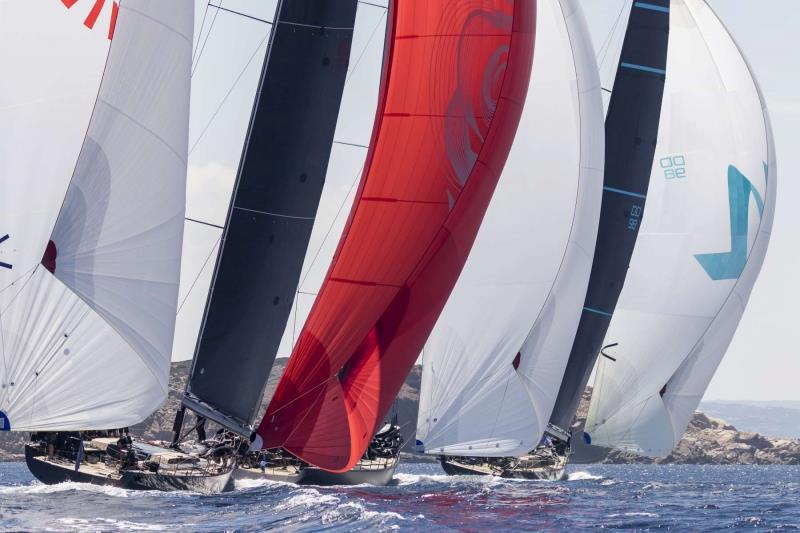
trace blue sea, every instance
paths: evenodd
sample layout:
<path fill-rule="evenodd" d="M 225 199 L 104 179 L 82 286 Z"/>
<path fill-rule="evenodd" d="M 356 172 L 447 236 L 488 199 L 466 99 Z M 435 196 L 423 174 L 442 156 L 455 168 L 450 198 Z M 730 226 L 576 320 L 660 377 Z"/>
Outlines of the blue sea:
<path fill-rule="evenodd" d="M 243 482 L 234 492 L 210 496 L 188 493 L 138 492 L 73 483 L 46 487 L 33 480 L 23 463 L 0 463 L 0 530 L 69 531 L 321 531 L 442 531 L 627 529 L 634 530 L 671 529 L 680 531 L 773 530 L 800 529 L 800 467 L 724 466 L 648 466 L 572 465 L 567 481 L 557 483 L 472 477 L 447 477 L 436 464 L 401 464 L 392 487 L 304 487 L 268 482 Z"/>

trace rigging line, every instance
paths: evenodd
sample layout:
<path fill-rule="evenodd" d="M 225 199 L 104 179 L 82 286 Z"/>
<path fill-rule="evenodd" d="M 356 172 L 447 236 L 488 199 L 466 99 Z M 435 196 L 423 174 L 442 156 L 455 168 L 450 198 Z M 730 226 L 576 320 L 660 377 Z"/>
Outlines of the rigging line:
<path fill-rule="evenodd" d="M 369 48 L 370 44 L 374 38 L 377 30 L 386 17 L 386 12 L 384 12 L 379 19 L 378 22 L 373 29 L 367 42 L 358 57 L 352 68 L 348 74 L 345 80 L 345 88 L 348 82 L 358 67 L 367 49 Z"/>
<path fill-rule="evenodd" d="M 309 266 L 298 287 L 298 293 L 300 292 L 299 287 L 302 287 L 309 275 L 328 239 L 347 201 L 359 180 L 359 178 L 363 171 L 363 164 L 362 167 L 356 174 L 348 192 L 341 203 L 337 212 L 314 256 Z"/>
<path fill-rule="evenodd" d="M 38 264 L 18 279 L 20 280 L 27 276 L 18 292 L 12 297 L 7 306 L 0 311 L 0 355 L 2 355 L 4 372 L 4 376 L 9 377 L 8 366 L 6 358 L 5 340 L 2 327 L 2 316 L 10 307 L 19 296 L 25 289 L 39 266 Z M 17 282 L 15 281 L 10 284 L 1 291 L 2 292 L 11 287 Z"/>
<path fill-rule="evenodd" d="M 3 368 L 4 374 L 2 375 L 9 379 L 10 376 L 6 359 L 5 341 L 3 328 L 2 325 L 2 320 L 3 316 L 0 312 L 0 355 L 2 358 Z"/>
<path fill-rule="evenodd" d="M 199 43 L 202 36 L 210 3 L 210 1 L 208 1 L 203 16 L 201 24 L 198 35 L 197 43 L 194 44 L 194 49 L 192 57 L 192 66 L 194 69 L 195 61 L 197 55 Z"/>
<path fill-rule="evenodd" d="M 215 11 L 215 12 L 210 24 L 209 28 L 202 46 L 197 54 L 197 58 L 191 70 L 190 77 L 194 77 L 193 76 L 198 66 L 204 50 L 214 26 L 219 10 Z M 220 5 L 221 5 L 224 0 L 220 0 Z"/>
<path fill-rule="evenodd" d="M 197 145 L 204 136 L 215 119 L 221 109 L 227 101 L 233 91 L 234 90 L 256 56 L 259 51 L 267 40 L 270 34 L 270 31 L 263 38 L 248 60 L 246 64 L 216 109 L 196 140 L 191 147 L 188 153 L 192 154 Z"/>
<path fill-rule="evenodd" d="M 620 10 L 614 23 L 605 41 L 598 51 L 598 64 L 602 69 L 602 66 L 605 62 L 607 55 L 610 51 L 613 38 L 624 15 L 625 8 L 628 4 L 628 0 L 623 0 Z M 602 58 L 600 56 L 602 51 Z"/>
<path fill-rule="evenodd" d="M 360 176 L 363 172 L 364 166 L 362 165 L 361 169 L 357 172 L 355 177 L 347 194 L 344 198 L 338 210 L 312 260 L 298 287 L 297 294 L 301 293 L 300 289 L 306 281 L 309 275 L 328 239 L 347 201 L 354 189 Z M 373 29 L 366 43 L 345 80 L 345 88 L 348 82 L 357 69 L 366 51 L 375 37 L 377 31 L 386 16 L 386 12 L 384 12 Z M 365 148 L 368 148 L 368 146 L 338 141 L 334 141 L 335 144 L 339 144 Z M 364 3 L 368 5 L 376 5 L 363 2 L 359 1 L 359 3 Z"/>
<path fill-rule="evenodd" d="M 291 352 L 294 350 L 294 346 L 296 342 L 297 320 L 298 310 L 299 304 L 297 298 L 295 298 L 294 313 L 292 339 L 289 356 L 291 356 Z M 297 292 L 300 294 L 300 291 Z"/>
<path fill-rule="evenodd" d="M 369 2 L 362 0 L 358 0 L 358 3 L 361 4 L 376 7 L 381 8 L 385 10 L 389 8 L 385 6 L 374 3 Z"/>
<path fill-rule="evenodd" d="M 218 249 L 222 236 L 220 235 L 211 250 L 204 262 L 200 270 L 188 290 L 186 295 L 176 311 L 176 316 L 178 315 L 191 294 L 195 286 L 202 274 L 205 270 L 210 260 L 214 253 Z"/>
<path fill-rule="evenodd" d="M 596 59 L 599 59 L 601 55 L 604 55 L 605 50 L 607 46 L 610 46 L 615 30 L 617 26 L 623 10 L 627 0 L 623 0 L 622 6 L 620 11 L 615 19 L 614 23 L 598 49 L 597 48 Z"/>
<path fill-rule="evenodd" d="M 234 14 L 250 19 L 265 23 L 269 25 L 273 25 L 273 22 L 241 12 L 226 8 L 222 7 L 221 5 L 217 5 L 209 3 L 210 6 L 226 12 Z"/>

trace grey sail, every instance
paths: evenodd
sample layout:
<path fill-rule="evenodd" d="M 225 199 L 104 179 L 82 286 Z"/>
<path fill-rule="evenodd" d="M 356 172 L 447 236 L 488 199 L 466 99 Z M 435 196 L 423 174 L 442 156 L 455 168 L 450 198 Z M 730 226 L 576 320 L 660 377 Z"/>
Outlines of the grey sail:
<path fill-rule="evenodd" d="M 349 61 L 357 1 L 280 0 L 231 201 L 184 399 L 184 405 L 232 430 L 249 434 L 292 307 L 327 170 Z"/>
<path fill-rule="evenodd" d="M 598 235 L 588 289 L 580 322 L 550 421 L 556 428 L 567 429 L 571 424 L 599 353 L 623 286 L 643 215 L 658 133 L 665 80 L 669 34 L 669 16 L 670 0 L 649 0 L 633 3 L 606 119 L 606 147 L 604 185 Z"/>

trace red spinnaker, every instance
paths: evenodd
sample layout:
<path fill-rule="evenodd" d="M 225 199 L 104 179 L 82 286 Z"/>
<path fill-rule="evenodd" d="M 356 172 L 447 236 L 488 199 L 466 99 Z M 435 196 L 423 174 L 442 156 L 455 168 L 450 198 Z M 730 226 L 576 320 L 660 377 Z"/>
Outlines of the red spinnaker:
<path fill-rule="evenodd" d="M 380 101 L 365 168 L 351 215 L 324 283 L 258 431 L 266 448 L 282 448 L 311 464 L 335 472 L 347 471 L 357 463 L 387 412 L 432 329 L 462 269 L 508 155 L 519 121 L 531 74 L 535 26 L 536 0 L 391 0 Z"/>

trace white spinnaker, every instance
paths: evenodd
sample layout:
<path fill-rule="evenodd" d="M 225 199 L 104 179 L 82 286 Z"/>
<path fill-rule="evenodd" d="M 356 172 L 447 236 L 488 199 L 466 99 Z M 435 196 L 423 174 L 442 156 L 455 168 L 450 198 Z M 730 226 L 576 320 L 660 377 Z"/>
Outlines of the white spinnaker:
<path fill-rule="evenodd" d="M 0 179 L 3 183 L 0 198 L 0 237 L 9 236 L 0 246 L 0 261 L 7 265 L 0 268 L 0 311 L 19 288 L 11 286 L 27 276 L 40 262 L 81 149 L 97 95 L 110 44 L 107 33 L 109 10 L 104 10 L 92 31 L 82 24 L 89 9 L 78 4 L 69 10 L 60 2 L 45 0 L 5 0 L 0 3 L 0 65 L 4 78 L 0 85 Z"/>
<path fill-rule="evenodd" d="M 464 269 L 424 350 L 422 384 L 417 432 L 418 447 L 431 454 L 490 456 L 518 456 L 528 453 L 539 443 L 554 403 L 576 331 L 588 283 L 596 238 L 602 186 L 604 151 L 604 130 L 601 92 L 594 52 L 578 2 L 573 0 L 539 0 L 537 18 L 537 38 L 532 77 L 518 133 L 496 191 Z M 520 362 L 515 370 L 514 362 L 518 353 Z"/>
<path fill-rule="evenodd" d="M 617 360 L 600 357 L 586 429 L 595 445 L 624 449 L 648 456 L 667 456 L 681 438 L 690 418 L 731 341 L 765 257 L 773 220 L 776 189 L 776 163 L 770 123 L 763 97 L 745 59 L 718 18 L 703 0 L 673 0 L 670 17 L 670 38 L 666 84 L 656 156 L 648 192 L 647 207 L 628 276 L 605 342 L 620 344 L 607 352 Z"/>
<path fill-rule="evenodd" d="M 3 361 L 0 395 L 0 407 L 14 430 L 70 430 L 127 426 L 148 417 L 166 398 L 177 295 L 184 211 L 193 5 L 188 1 L 126 0 L 121 3 L 111 46 L 105 43 L 107 57 L 104 61 L 91 57 L 101 74 L 89 71 L 89 79 L 102 75 L 99 93 L 95 84 L 91 108 L 75 115 L 84 120 L 82 131 L 61 131 L 52 142 L 73 145 L 73 135 L 84 143 L 70 155 L 61 154 L 59 172 L 37 176 L 34 163 L 26 168 L 23 154 L 17 174 L 3 174 L 0 179 L 11 188 L 25 186 L 17 195 L 18 212 L 44 194 L 49 200 L 40 213 L 26 214 L 36 223 L 36 216 L 50 217 L 52 246 L 47 246 L 49 232 L 19 230 L 28 255 L 21 278 L 4 290 L 0 310 Z M 51 4 L 63 12 L 51 16 L 57 38 L 68 24 L 87 34 L 99 31 L 107 41 L 108 25 L 90 30 L 57 3 Z M 64 116 L 56 112 L 38 118 L 60 130 Z M 69 46 L 45 31 L 38 34 L 53 48 Z M 64 75 L 69 84 L 85 75 L 83 65 Z M 55 276 L 38 264 L 47 247 Z M 29 181 L 43 180 L 41 189 L 31 188 Z"/>

